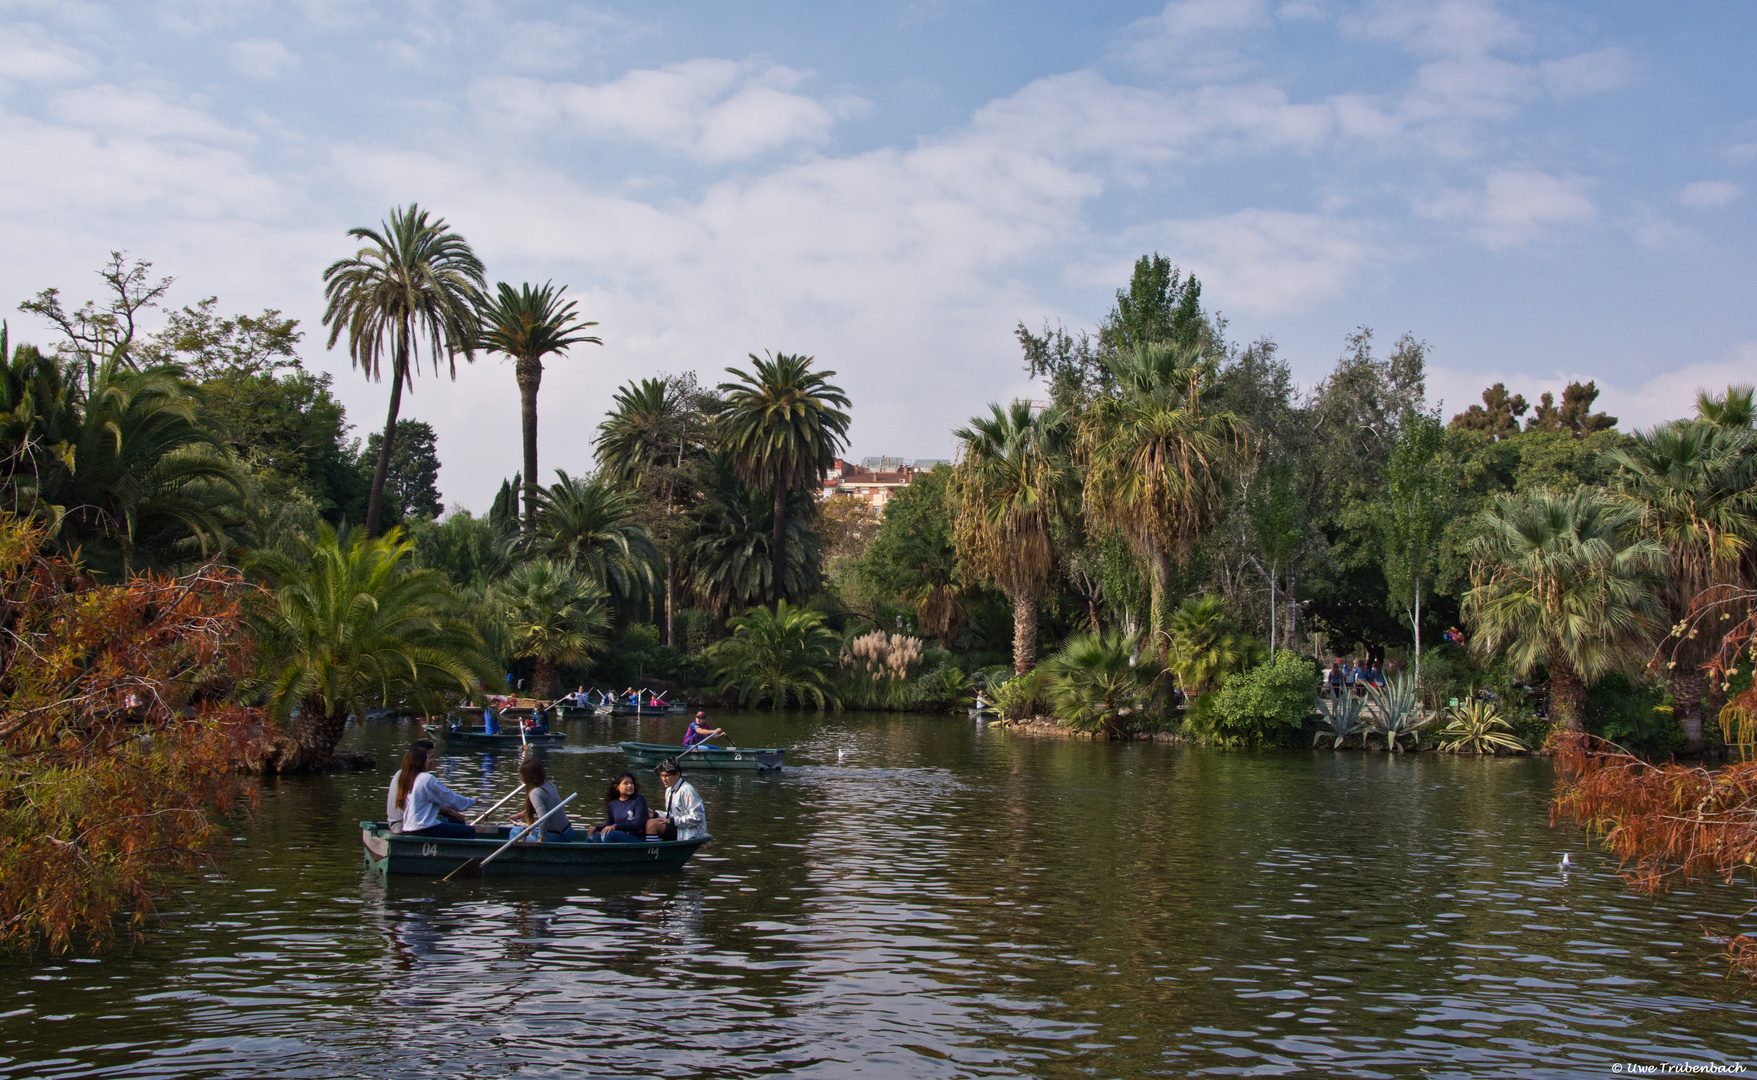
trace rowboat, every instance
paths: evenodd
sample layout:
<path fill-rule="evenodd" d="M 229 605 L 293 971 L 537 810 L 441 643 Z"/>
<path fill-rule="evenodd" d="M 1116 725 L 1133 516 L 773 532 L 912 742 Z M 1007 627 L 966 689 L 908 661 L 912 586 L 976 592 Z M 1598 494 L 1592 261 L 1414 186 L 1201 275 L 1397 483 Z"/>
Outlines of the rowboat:
<path fill-rule="evenodd" d="M 514 748 L 526 745 L 549 747 L 563 745 L 566 734 L 561 732 L 537 733 L 525 732 L 522 737 L 517 726 L 510 725 L 493 734 L 488 734 L 481 728 L 448 728 L 441 732 L 444 741 L 449 748 Z"/>
<path fill-rule="evenodd" d="M 778 769 L 783 766 L 786 748 L 751 748 L 700 746 L 690 750 L 685 757 L 685 748 L 679 745 L 652 744 L 637 742 L 623 742 L 618 744 L 633 765 L 641 767 L 654 767 L 667 758 L 677 758 L 686 770 L 745 770 Z"/>
<path fill-rule="evenodd" d="M 520 841 L 482 869 L 488 877 L 537 876 L 597 876 L 678 871 L 711 836 L 685 841 L 650 840 L 645 843 L 601 843 L 597 842 L 547 843 Z M 437 878 L 451 872 L 468 859 L 480 859 L 502 846 L 510 836 L 509 826 L 478 826 L 475 839 L 410 836 L 391 832 L 383 822 L 360 821 L 361 833 L 367 861 L 376 873 L 422 874 Z"/>
<path fill-rule="evenodd" d="M 688 706 L 683 704 L 666 703 L 656 706 L 649 704 L 636 705 L 618 702 L 611 707 L 611 714 L 617 716 L 651 716 L 680 715 L 687 712 Z"/>

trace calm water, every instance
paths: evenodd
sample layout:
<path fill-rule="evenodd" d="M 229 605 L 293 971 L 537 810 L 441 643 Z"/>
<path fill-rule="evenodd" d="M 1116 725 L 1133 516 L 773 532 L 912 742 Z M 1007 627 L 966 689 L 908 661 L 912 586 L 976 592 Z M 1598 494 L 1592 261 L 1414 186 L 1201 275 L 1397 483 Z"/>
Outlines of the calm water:
<path fill-rule="evenodd" d="M 1576 831 L 1547 825 L 1547 762 L 1350 753 L 1245 754 L 1011 737 L 955 719 L 844 714 L 819 718 L 725 717 L 743 744 L 788 743 L 801 763 L 778 777 L 696 775 L 715 838 L 680 876 L 559 883 L 379 880 L 364 870 L 355 822 L 381 814 L 388 770 L 267 784 L 256 821 L 239 826 L 229 869 L 175 896 L 146 942 L 105 956 L 0 967 L 0 1077 L 853 1076 L 879 1077 L 1247 1075 L 1606 1077 L 1615 1062 L 1738 1062 L 1757 1068 L 1751 983 L 1729 978 L 1702 928 L 1730 926 L 1752 906 L 1750 889 L 1713 886 L 1656 900 L 1631 895 Z M 560 789 L 591 800 L 623 762 L 613 743 L 636 734 L 632 721 L 585 721 L 547 759 Z M 448 756 L 443 773 L 457 790 L 499 797 L 515 780 L 511 755 Z M 409 725 L 377 724 L 349 741 L 386 753 L 415 736 Z M 676 741 L 682 722 L 646 720 L 639 736 Z M 1578 866 L 1566 879 L 1556 869 L 1565 850 Z"/>

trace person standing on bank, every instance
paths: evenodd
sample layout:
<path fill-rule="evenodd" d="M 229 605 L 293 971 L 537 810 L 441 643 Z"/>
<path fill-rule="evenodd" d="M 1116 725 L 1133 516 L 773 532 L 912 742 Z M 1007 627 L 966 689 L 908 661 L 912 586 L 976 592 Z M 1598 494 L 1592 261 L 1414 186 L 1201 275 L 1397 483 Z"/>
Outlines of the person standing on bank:
<path fill-rule="evenodd" d="M 668 841 L 698 839 L 707 835 L 704 804 L 695 788 L 682 777 L 682 770 L 677 758 L 667 758 L 660 763 L 657 770 L 665 791 L 665 809 L 663 813 L 654 812 L 647 825 L 647 835 Z"/>

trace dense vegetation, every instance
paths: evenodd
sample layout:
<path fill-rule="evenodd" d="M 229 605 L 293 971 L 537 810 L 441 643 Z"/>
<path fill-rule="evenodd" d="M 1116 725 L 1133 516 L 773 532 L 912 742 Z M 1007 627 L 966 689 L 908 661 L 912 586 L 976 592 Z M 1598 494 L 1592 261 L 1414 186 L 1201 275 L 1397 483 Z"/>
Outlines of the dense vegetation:
<path fill-rule="evenodd" d="M 165 671 L 164 706 L 258 722 L 247 761 L 282 771 L 328 767 L 349 719 L 383 706 L 431 715 L 486 692 L 523 688 L 546 700 L 575 685 L 666 687 L 744 705 L 964 710 L 979 694 L 1011 719 L 1044 714 L 1072 728 L 1113 735 L 1163 730 L 1217 745 L 1439 746 L 1485 753 L 1536 745 L 1556 726 L 1592 732 L 1644 755 L 1748 745 L 1749 667 L 1724 661 L 1726 630 L 1748 618 L 1757 534 L 1757 446 L 1749 387 L 1703 396 L 1695 416 L 1633 434 L 1594 408 L 1592 382 L 1530 405 L 1498 384 L 1449 420 L 1425 396 L 1426 344 L 1406 333 L 1383 353 L 1366 327 L 1350 334 L 1332 371 L 1302 390 L 1271 340 L 1238 344 L 1202 305 L 1200 284 L 1158 256 L 1143 257 L 1095 333 L 1017 327 L 1026 373 L 1048 385 L 1050 401 L 973 406 L 956 463 L 920 475 L 876 516 L 852 498 L 821 499 L 821 476 L 844 449 L 852 403 L 811 357 L 766 352 L 710 388 L 690 373 L 642 378 L 618 389 L 589 461 L 537 472 L 537 400 L 544 365 L 598 339 L 559 287 L 499 284 L 445 221 L 412 205 L 350 235 L 363 246 L 325 271 L 327 336 L 368 379 L 390 381 L 384 427 L 355 439 L 327 375 L 305 370 L 298 326 L 275 311 L 223 316 L 217 297 L 165 312 L 161 330 L 138 329 L 173 286 L 118 254 L 101 272 L 107 294 L 69 312 L 54 288 L 21 305 L 60 330 L 47 349 L 0 338 L 6 527 L 17 537 L 12 637 L 66 603 L 202 581 L 224 613 L 210 628 L 250 647 Z M 400 415 L 403 389 L 489 352 L 511 359 L 521 406 L 521 471 L 502 484 L 485 516 L 439 506 L 440 448 L 429 425 Z M 1347 656 L 1392 675 L 1368 694 L 1319 697 L 1320 668 Z M 79 688 L 67 681 L 30 690 L 81 731 Z M 65 927 L 29 923 L 59 944 L 115 901 L 88 901 Z M 32 748 L 8 743 L 0 767 L 25 777 Z M 204 834 L 194 824 L 160 862 L 190 858 Z M 20 731 L 23 690 L 7 692 L 5 731 Z M 105 724 L 134 708 L 108 686 Z M 0 812 L 28 798 L 14 780 Z"/>

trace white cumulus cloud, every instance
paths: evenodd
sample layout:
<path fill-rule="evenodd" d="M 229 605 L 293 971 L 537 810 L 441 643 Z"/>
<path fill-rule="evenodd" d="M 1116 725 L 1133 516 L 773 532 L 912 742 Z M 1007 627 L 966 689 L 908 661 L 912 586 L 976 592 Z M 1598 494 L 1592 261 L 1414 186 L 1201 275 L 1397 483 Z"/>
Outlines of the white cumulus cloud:
<path fill-rule="evenodd" d="M 1539 171 L 1500 171 L 1489 175 L 1480 191 L 1449 191 L 1432 200 L 1417 206 L 1418 211 L 1435 219 L 1467 221 L 1472 239 L 1490 250 L 1524 246 L 1551 233 L 1554 227 L 1591 222 L 1596 216 L 1596 209 L 1584 192 L 1588 182 L 1578 177 L 1558 177 Z"/>

